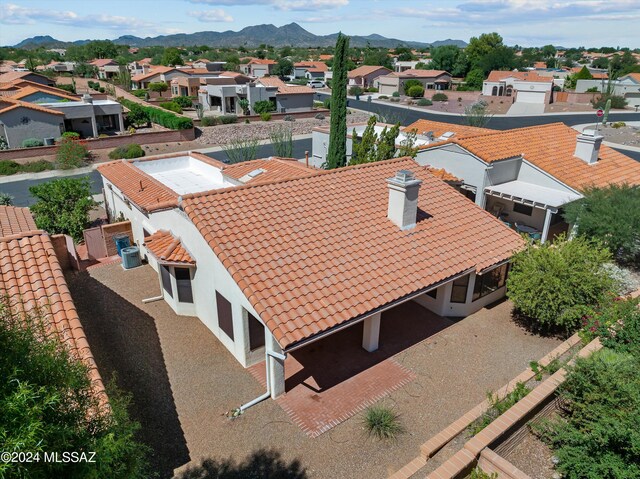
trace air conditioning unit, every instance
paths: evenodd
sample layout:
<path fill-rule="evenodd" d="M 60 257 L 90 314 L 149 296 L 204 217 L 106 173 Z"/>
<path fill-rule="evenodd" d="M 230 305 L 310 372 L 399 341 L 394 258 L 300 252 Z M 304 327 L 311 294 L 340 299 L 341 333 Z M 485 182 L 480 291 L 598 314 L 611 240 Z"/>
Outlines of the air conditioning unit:
<path fill-rule="evenodd" d="M 141 265 L 141 261 L 139 248 L 136 246 L 130 246 L 121 250 L 122 256 L 122 265 L 125 270 L 131 269 L 137 267 Z"/>
<path fill-rule="evenodd" d="M 51 146 L 55 144 L 55 138 L 51 137 L 47 138 L 45 138 L 43 139 L 44 143 L 44 145 L 49 146 Z"/>

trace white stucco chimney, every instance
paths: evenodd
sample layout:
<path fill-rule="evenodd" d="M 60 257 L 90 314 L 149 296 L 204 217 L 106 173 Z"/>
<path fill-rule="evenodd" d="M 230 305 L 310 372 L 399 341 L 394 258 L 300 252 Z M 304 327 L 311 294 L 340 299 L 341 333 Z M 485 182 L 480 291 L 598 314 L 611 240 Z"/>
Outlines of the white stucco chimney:
<path fill-rule="evenodd" d="M 597 162 L 598 157 L 601 144 L 604 137 L 594 130 L 589 130 L 585 129 L 582 133 L 577 136 L 576 148 L 574 155 L 589 164 L 593 164 Z"/>
<path fill-rule="evenodd" d="M 88 93 L 84 93 L 82 97 L 82 101 L 85 103 L 93 103 L 93 99 Z"/>
<path fill-rule="evenodd" d="M 422 181 L 415 178 L 413 172 L 406 170 L 399 170 L 396 174 L 394 178 L 387 179 L 389 193 L 388 210 L 387 217 L 403 230 L 414 228 L 417 220 L 418 198 L 419 189 Z"/>

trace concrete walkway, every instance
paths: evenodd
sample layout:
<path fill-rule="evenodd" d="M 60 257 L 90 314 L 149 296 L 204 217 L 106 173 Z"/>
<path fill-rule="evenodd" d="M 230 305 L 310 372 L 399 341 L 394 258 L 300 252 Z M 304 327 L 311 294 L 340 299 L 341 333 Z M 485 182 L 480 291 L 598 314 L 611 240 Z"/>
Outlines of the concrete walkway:
<path fill-rule="evenodd" d="M 545 113 L 545 104 L 530 103 L 522 102 L 514 102 L 506 114 L 506 116 L 534 116 L 541 115 Z"/>

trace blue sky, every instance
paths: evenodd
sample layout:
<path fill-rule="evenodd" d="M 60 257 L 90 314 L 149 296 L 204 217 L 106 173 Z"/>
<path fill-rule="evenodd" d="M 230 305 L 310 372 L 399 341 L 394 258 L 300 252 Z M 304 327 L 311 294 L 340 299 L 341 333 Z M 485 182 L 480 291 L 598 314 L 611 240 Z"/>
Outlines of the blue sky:
<path fill-rule="evenodd" d="M 327 34 L 339 31 L 353 35 L 381 34 L 388 37 L 427 42 L 449 38 L 466 40 L 485 32 L 498 31 L 507 43 L 528 46 L 550 44 L 569 46 L 617 46 L 640 47 L 640 0 L 446 0 L 436 1 L 368 0 L 79 0 L 0 0 L 0 45 L 10 45 L 33 35 L 49 35 L 64 41 L 91 38 L 112 39 L 127 33 L 142 37 L 184 32 L 238 30 L 246 26 L 264 23 L 272 23 L 279 26 L 295 21 L 314 34 Z"/>

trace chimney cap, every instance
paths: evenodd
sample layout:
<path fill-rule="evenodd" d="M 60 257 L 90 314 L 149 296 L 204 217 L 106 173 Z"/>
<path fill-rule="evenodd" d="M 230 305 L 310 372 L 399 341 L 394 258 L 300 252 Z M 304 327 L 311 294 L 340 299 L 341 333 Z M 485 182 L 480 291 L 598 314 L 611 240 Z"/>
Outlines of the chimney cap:
<path fill-rule="evenodd" d="M 389 178 L 387 181 L 390 185 L 394 185 L 400 187 L 406 187 L 418 185 L 422 184 L 422 180 L 416 179 L 414 173 L 408 170 L 398 170 L 393 178 Z"/>

